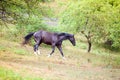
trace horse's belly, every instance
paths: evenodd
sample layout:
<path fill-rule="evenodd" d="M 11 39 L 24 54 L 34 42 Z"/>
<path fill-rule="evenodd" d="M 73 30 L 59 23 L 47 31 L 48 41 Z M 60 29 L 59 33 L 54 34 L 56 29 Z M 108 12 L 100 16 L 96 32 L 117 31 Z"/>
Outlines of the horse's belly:
<path fill-rule="evenodd" d="M 51 45 L 51 43 L 49 42 L 42 42 L 45 44 Z"/>
<path fill-rule="evenodd" d="M 44 38 L 42 41 L 42 43 L 50 45 L 52 44 L 50 39 L 48 39 Z"/>

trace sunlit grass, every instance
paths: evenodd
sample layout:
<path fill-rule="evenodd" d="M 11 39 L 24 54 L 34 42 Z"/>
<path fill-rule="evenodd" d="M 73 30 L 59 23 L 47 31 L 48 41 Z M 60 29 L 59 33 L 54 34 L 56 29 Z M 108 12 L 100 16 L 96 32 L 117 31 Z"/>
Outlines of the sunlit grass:
<path fill-rule="evenodd" d="M 0 45 L 0 49 L 1 51 L 5 51 L 6 49 L 4 46 Z"/>
<path fill-rule="evenodd" d="M 88 68 L 92 66 L 92 68 L 96 67 L 109 68 L 119 68 L 120 57 L 113 56 L 114 54 L 109 53 L 101 49 L 96 49 L 92 48 L 92 51 L 89 53 L 87 53 L 87 43 L 77 42 L 77 46 L 72 46 L 72 44 L 68 41 L 64 41 L 62 46 L 64 54 L 66 58 L 66 60 L 63 60 L 58 49 L 56 47 L 55 53 L 49 58 L 48 59 L 47 54 L 51 52 L 51 47 L 47 45 L 41 45 L 40 47 L 41 55 L 35 56 L 37 55 L 31 54 L 28 53 L 33 53 L 33 47 L 31 46 L 27 46 L 26 44 L 26 47 L 22 46 L 19 44 L 15 42 L 11 42 L 6 40 L 0 40 L 0 61 L 4 63 L 2 67 L 0 67 L 0 80 L 54 80 L 62 80 L 62 77 L 59 76 L 63 75 L 64 78 L 66 74 L 68 78 L 72 75 L 73 78 L 76 78 L 72 80 L 79 80 L 79 73 L 80 75 L 81 71 L 74 71 L 77 70 L 80 68 Z M 86 72 L 84 75 L 89 73 Z M 63 79 L 65 80 L 69 80 L 69 79 Z M 58 75 L 56 78 L 55 75 Z M 7 68 L 3 68 L 3 67 L 5 67 Z M 74 67 L 75 69 L 75 70 L 73 69 Z M 68 73 L 68 74 L 65 73 L 69 72 Z M 84 47 L 86 48 L 81 48 Z M 46 76 L 41 76 L 44 75 Z M 8 68 L 10 67 L 10 69 Z M 17 69 L 17 73 L 16 71 Z M 61 71 L 62 70 L 64 71 Z"/>
<path fill-rule="evenodd" d="M 99 48 L 95 48 L 94 44 L 92 47 L 92 49 L 90 53 L 87 53 L 87 46 L 88 44 L 77 40 L 76 44 L 77 42 L 76 46 L 72 46 L 72 44 L 68 41 L 64 41 L 62 46 L 63 48 L 63 50 L 65 57 L 71 60 L 74 60 L 75 61 L 74 64 L 80 66 L 86 61 L 90 61 L 89 60 L 93 63 L 92 64 L 96 66 L 96 65 L 100 66 L 103 65 L 101 66 L 106 66 L 111 65 L 113 67 L 119 67 L 120 63 L 120 60 L 118 55 L 114 54 L 112 54 L 112 52 L 107 51 L 100 48 L 98 49 Z M 32 54 L 30 54 L 31 52 L 34 56 L 33 51 L 33 47 L 29 48 L 31 47 L 26 48 L 17 43 L 13 42 L 10 42 L 5 40 L 1 40 L 0 45 L 0 51 L 4 52 L 7 51 L 5 52 L 10 52 L 10 53 L 18 55 L 22 55 L 27 56 Z M 52 51 L 50 50 L 52 50 L 50 46 L 46 45 L 41 44 L 43 45 L 40 46 L 41 52 L 42 54 L 46 55 Z M 58 48 L 56 48 L 55 52 L 52 57 L 55 57 L 55 55 L 58 55 L 58 58 L 62 59 L 61 58 L 60 52 L 56 49 Z M 41 59 L 43 59 L 42 57 Z"/>
<path fill-rule="evenodd" d="M 23 49 L 13 48 L 13 50 L 12 50 L 15 54 L 22 55 L 28 55 L 28 52 Z"/>
<path fill-rule="evenodd" d="M 21 74 L 20 74 L 9 69 L 8 69 L 1 67 L 0 68 L 0 80 L 44 80 L 42 78 L 36 77 L 32 77 L 31 75 L 27 76 L 23 76 L 25 77 L 21 76 Z"/>

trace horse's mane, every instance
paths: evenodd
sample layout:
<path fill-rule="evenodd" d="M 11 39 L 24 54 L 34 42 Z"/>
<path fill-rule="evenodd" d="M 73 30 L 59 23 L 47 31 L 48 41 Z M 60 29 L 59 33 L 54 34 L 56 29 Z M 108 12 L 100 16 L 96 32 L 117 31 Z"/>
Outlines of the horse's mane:
<path fill-rule="evenodd" d="M 72 34 L 64 33 L 59 33 L 58 36 L 64 36 L 68 37 L 72 36 Z"/>
<path fill-rule="evenodd" d="M 66 33 L 58 33 L 58 36 L 62 36 L 67 34 Z"/>

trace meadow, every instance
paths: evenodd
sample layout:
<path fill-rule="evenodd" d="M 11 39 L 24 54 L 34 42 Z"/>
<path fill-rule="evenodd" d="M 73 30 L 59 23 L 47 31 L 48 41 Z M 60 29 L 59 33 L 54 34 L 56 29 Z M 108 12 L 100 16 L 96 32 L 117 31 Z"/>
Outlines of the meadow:
<path fill-rule="evenodd" d="M 120 58 L 120 56 L 117 52 L 116 54 L 110 51 L 100 48 L 99 49 L 94 46 L 92 49 L 91 53 L 87 53 L 87 43 L 81 42 L 77 40 L 77 44 L 75 47 L 68 41 L 64 41 L 63 44 L 63 51 L 66 58 L 66 60 L 63 60 L 58 50 L 56 49 L 54 54 L 50 57 L 48 58 L 47 56 L 51 51 L 52 50 L 50 46 L 44 45 L 42 44 L 40 48 L 41 53 L 42 54 L 37 56 L 33 54 L 33 47 L 29 45 L 23 46 L 19 43 L 6 40 L 5 40 L 1 38 L 0 43 L 0 80 L 97 80 L 118 80 L 120 79 L 119 74 L 120 76 L 120 62 L 119 64 Z"/>
<path fill-rule="evenodd" d="M 63 0 L 9 0 L 1 0 L 0 3 L 0 41 L 0 80 L 120 80 L 120 34 L 120 14 L 119 16 L 120 8 L 120 0 Z M 72 44 L 68 41 L 64 41 L 62 46 L 64 55 L 66 59 L 64 60 L 61 55 L 57 48 L 51 57 L 47 57 L 52 50 L 50 46 L 43 44 L 39 47 L 41 55 L 35 55 L 33 50 L 34 40 L 32 39 L 29 44 L 25 45 L 26 46 L 21 45 L 23 40 L 24 36 L 30 32 L 34 32 L 40 30 L 46 30 L 50 32 L 67 32 L 75 35 L 76 42 L 76 46 L 72 46 Z M 91 52 L 87 53 L 88 44 L 88 40 L 90 40 L 92 44 Z M 86 38 L 86 36 L 89 37 L 90 38 Z M 107 42 L 109 44 L 104 44 Z"/>

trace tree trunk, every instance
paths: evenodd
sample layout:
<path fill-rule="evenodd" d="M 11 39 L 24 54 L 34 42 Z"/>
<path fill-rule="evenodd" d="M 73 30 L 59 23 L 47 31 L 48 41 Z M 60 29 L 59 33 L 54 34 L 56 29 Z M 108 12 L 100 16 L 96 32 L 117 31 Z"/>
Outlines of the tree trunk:
<path fill-rule="evenodd" d="M 92 46 L 91 40 L 88 40 L 88 52 L 92 51 L 91 50 L 91 46 Z"/>
<path fill-rule="evenodd" d="M 88 46 L 88 50 L 86 51 L 90 52 L 91 50 L 92 45 L 91 38 L 92 35 L 91 35 L 89 30 L 88 34 L 85 34 L 83 30 L 81 33 L 85 35 L 84 36 L 87 38 Z"/>

